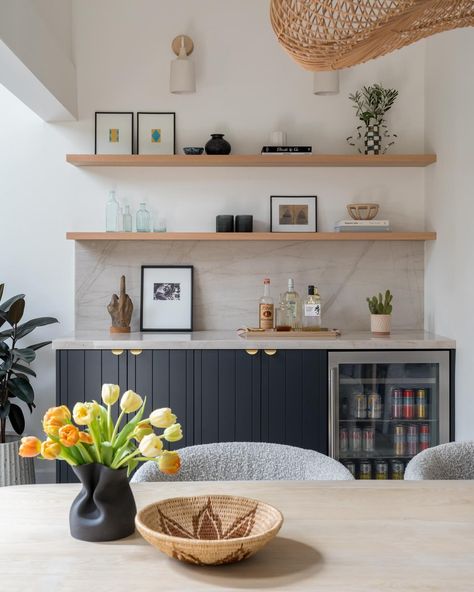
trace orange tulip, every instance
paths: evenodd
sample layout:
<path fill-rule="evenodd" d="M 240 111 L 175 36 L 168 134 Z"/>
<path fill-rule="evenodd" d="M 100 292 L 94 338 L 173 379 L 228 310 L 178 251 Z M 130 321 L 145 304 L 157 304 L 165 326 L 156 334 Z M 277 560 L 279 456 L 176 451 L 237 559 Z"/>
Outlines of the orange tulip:
<path fill-rule="evenodd" d="M 54 460 L 58 457 L 61 452 L 61 448 L 60 444 L 48 438 L 46 441 L 42 442 L 41 447 L 41 453 L 44 458 L 48 460 Z"/>
<path fill-rule="evenodd" d="M 43 420 L 43 429 L 47 435 L 49 435 L 57 437 L 59 429 L 68 422 L 71 418 L 71 414 L 68 408 L 64 405 L 60 406 L 51 408 L 45 413 Z"/>
<path fill-rule="evenodd" d="M 19 450 L 19 456 L 28 458 L 31 457 L 35 457 L 39 455 L 41 450 L 41 441 L 36 437 L 30 436 L 21 438 L 21 444 Z"/>
<path fill-rule="evenodd" d="M 158 465 L 161 472 L 165 474 L 174 474 L 178 472 L 181 466 L 181 461 L 180 457 L 178 453 L 174 451 L 163 451 L 159 458 Z"/>
<path fill-rule="evenodd" d="M 79 441 L 85 444 L 93 444 L 93 440 L 91 436 L 88 432 L 82 431 L 80 431 L 79 434 Z"/>
<path fill-rule="evenodd" d="M 77 444 L 80 438 L 79 431 L 77 427 L 71 424 L 67 424 L 60 428 L 58 434 L 60 443 L 66 447 L 71 447 Z"/>

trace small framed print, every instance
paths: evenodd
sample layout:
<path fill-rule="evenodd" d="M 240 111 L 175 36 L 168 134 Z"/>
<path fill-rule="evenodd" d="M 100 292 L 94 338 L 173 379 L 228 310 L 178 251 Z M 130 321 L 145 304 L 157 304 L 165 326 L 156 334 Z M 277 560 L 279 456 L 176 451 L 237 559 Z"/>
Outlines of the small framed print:
<path fill-rule="evenodd" d="M 155 113 L 149 112 L 137 112 L 137 154 L 154 154 L 171 155 L 175 154 L 175 112 L 169 112 Z"/>
<path fill-rule="evenodd" d="M 270 200 L 270 232 L 317 232 L 317 196 L 271 196 Z"/>
<path fill-rule="evenodd" d="M 156 332 L 192 331 L 193 317 L 192 313 L 193 295 L 193 266 L 141 266 L 141 292 L 140 331 Z"/>
<path fill-rule="evenodd" d="M 95 112 L 95 154 L 118 154 L 129 155 L 133 153 L 133 112 Z"/>

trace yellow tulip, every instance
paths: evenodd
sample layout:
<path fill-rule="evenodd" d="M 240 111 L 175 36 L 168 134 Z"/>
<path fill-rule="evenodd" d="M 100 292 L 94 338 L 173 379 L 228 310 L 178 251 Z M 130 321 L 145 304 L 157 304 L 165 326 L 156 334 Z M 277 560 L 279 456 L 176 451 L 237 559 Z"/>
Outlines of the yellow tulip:
<path fill-rule="evenodd" d="M 58 433 L 60 443 L 66 447 L 71 447 L 77 444 L 79 440 L 79 431 L 77 427 L 71 424 L 67 424 L 61 428 Z"/>
<path fill-rule="evenodd" d="M 120 401 L 120 406 L 123 412 L 128 413 L 132 413 L 138 410 L 141 406 L 143 402 L 142 398 L 138 394 L 131 390 L 127 390 L 123 395 Z"/>
<path fill-rule="evenodd" d="M 93 440 L 91 436 L 88 432 L 83 431 L 79 431 L 79 441 L 85 444 L 93 444 Z"/>
<path fill-rule="evenodd" d="M 61 406 L 50 408 L 45 414 L 43 418 L 43 428 L 44 432 L 48 435 L 56 436 L 57 438 L 58 430 L 65 424 L 70 421 L 71 417 L 71 413 L 68 408 L 64 405 Z"/>
<path fill-rule="evenodd" d="M 132 436 L 139 442 L 147 435 L 153 434 L 153 428 L 148 420 L 143 420 L 138 423 L 133 432 Z"/>
<path fill-rule="evenodd" d="M 21 438 L 21 444 L 19 450 L 19 455 L 26 458 L 35 457 L 39 455 L 41 451 L 41 441 L 36 437 L 32 436 L 29 436 Z"/>
<path fill-rule="evenodd" d="M 41 453 L 44 458 L 48 460 L 56 460 L 61 452 L 61 445 L 58 443 L 48 438 L 46 441 L 42 442 L 41 447 Z"/>
<path fill-rule="evenodd" d="M 162 408 L 152 411 L 149 420 L 152 425 L 158 428 L 167 428 L 175 424 L 177 418 L 170 408 Z"/>
<path fill-rule="evenodd" d="M 99 405 L 95 402 L 87 402 L 85 403 L 76 403 L 73 409 L 73 416 L 74 420 L 77 425 L 89 425 L 100 413 L 99 409 Z"/>
<path fill-rule="evenodd" d="M 178 472 L 181 466 L 181 461 L 180 457 L 178 453 L 174 451 L 166 451 L 165 449 L 162 453 L 158 461 L 158 465 L 161 472 L 165 474 L 174 474 Z"/>
<path fill-rule="evenodd" d="M 157 456 L 161 453 L 163 446 L 161 439 L 157 435 L 153 434 L 149 434 L 144 436 L 140 442 L 139 449 L 142 455 L 148 458 L 153 458 Z"/>
<path fill-rule="evenodd" d="M 164 431 L 163 435 L 165 439 L 169 442 L 175 442 L 181 440 L 183 437 L 181 426 L 178 422 L 177 424 L 174 424 L 166 429 Z"/>
<path fill-rule="evenodd" d="M 111 384 L 103 384 L 101 394 L 103 402 L 107 405 L 112 405 L 116 403 L 120 395 L 120 389 L 119 385 Z"/>

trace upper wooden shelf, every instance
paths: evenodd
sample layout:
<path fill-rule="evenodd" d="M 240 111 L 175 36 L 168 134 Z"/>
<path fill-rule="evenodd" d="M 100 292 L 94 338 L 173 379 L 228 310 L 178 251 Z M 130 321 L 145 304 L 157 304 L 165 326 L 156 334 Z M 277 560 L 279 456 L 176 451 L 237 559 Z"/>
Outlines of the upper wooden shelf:
<path fill-rule="evenodd" d="M 383 232 L 379 233 L 373 232 L 364 233 L 360 232 L 354 233 L 327 232 L 305 233 L 294 233 L 262 232 L 245 233 L 235 232 L 231 233 L 199 232 L 134 233 L 126 232 L 70 232 L 65 235 L 68 240 L 85 241 L 205 241 L 293 241 L 419 241 L 436 240 L 436 232 Z"/>
<path fill-rule="evenodd" d="M 197 156 L 183 155 L 108 155 L 66 154 L 66 161 L 76 166 L 113 166 L 152 167 L 425 167 L 436 162 L 436 154 L 410 154 L 406 155 L 390 154 L 383 155 L 339 154 L 314 154 L 310 155 L 298 154 L 268 154 L 242 155 L 238 154 L 224 155 L 201 155 Z"/>

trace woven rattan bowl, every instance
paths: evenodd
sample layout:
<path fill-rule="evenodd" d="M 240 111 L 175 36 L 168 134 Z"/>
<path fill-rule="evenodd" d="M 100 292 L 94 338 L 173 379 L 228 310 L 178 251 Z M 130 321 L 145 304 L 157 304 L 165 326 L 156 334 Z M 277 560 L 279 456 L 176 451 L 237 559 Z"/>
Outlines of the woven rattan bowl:
<path fill-rule="evenodd" d="M 260 501 L 242 497 L 223 495 L 172 498 L 150 504 L 138 512 L 135 520 L 137 529 L 147 542 L 173 558 L 197 565 L 221 565 L 241 561 L 255 553 L 269 542 L 280 530 L 283 520 L 282 514 L 275 508 Z"/>
<path fill-rule="evenodd" d="M 355 220 L 370 220 L 374 218 L 378 214 L 379 208 L 379 204 L 375 203 L 353 203 L 346 206 L 349 215 Z"/>

